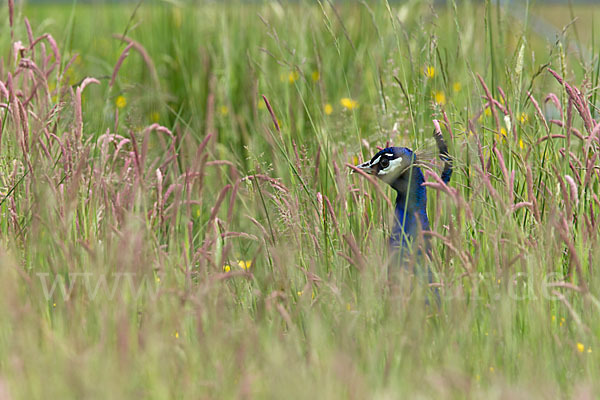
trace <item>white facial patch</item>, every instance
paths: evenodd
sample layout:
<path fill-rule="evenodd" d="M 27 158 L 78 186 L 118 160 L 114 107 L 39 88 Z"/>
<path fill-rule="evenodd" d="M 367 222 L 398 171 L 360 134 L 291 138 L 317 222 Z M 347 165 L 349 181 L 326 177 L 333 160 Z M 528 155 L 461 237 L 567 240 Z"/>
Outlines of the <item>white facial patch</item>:
<path fill-rule="evenodd" d="M 371 166 L 376 165 L 379 161 L 381 157 L 382 156 L 378 156 L 377 158 L 372 161 L 371 161 L 369 165 Z"/>
<path fill-rule="evenodd" d="M 403 160 L 401 156 L 397 158 L 389 161 L 389 163 L 388 167 L 379 171 L 378 174 L 379 176 L 388 175 L 394 175 L 394 172 L 400 172 L 399 169 L 401 166 Z"/>

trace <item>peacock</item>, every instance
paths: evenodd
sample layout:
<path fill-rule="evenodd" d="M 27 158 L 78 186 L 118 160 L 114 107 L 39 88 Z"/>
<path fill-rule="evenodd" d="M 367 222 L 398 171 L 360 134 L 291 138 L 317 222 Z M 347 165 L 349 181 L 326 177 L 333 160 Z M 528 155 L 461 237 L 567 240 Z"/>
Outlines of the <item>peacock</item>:
<path fill-rule="evenodd" d="M 389 241 L 390 247 L 400 264 L 407 265 L 410 258 L 424 258 L 421 250 L 414 252 L 408 251 L 414 247 L 420 231 L 428 231 L 430 227 L 427 212 L 427 194 L 424 177 L 419 159 L 414 151 L 405 147 L 388 147 L 379 151 L 368 161 L 356 166 L 359 170 L 376 177 L 391 186 L 397 193 L 395 208 L 395 215 L 393 228 Z M 438 124 L 436 124 L 434 135 L 441 159 L 445 163 L 441 176 L 442 181 L 448 185 L 452 175 L 452 160 Z M 424 236 L 424 251 L 429 257 L 431 249 L 428 236 Z M 427 272 L 429 283 L 432 281 L 431 270 L 427 267 Z"/>

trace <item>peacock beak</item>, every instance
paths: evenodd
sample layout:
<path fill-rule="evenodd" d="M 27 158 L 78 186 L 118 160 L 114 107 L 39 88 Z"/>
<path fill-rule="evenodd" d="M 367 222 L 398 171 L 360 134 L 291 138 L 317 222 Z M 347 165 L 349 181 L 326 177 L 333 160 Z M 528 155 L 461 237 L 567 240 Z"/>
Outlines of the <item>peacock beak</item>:
<path fill-rule="evenodd" d="M 367 161 L 367 162 L 357 165 L 356 167 L 360 169 L 366 173 L 371 175 L 375 174 L 375 170 L 372 166 L 370 161 Z"/>

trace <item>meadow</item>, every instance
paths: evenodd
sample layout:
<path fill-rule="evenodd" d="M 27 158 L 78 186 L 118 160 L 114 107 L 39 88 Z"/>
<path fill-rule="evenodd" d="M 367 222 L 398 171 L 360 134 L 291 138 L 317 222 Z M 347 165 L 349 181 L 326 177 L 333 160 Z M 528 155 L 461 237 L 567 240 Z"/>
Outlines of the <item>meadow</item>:
<path fill-rule="evenodd" d="M 164 1 L 119 4 L 15 5 L 9 0 L 0 15 L 0 398 L 216 398 L 595 398 L 600 392 L 600 281 L 595 270 L 600 264 L 600 129 L 597 94 L 600 66 L 594 20 L 596 6 L 567 7 L 531 6 L 518 21 L 496 2 L 337 2 L 184 3 Z M 351 172 L 350 166 L 369 158 L 386 143 L 422 150 L 435 163 L 427 173 L 432 244 L 431 267 L 440 302 L 426 305 L 424 287 L 395 293 L 387 282 L 388 240 L 392 222 L 394 194 L 390 188 Z M 449 186 L 441 184 L 432 133 L 434 119 L 440 122 L 456 168 Z M 545 14 L 557 27 L 554 38 L 538 34 L 529 17 Z"/>

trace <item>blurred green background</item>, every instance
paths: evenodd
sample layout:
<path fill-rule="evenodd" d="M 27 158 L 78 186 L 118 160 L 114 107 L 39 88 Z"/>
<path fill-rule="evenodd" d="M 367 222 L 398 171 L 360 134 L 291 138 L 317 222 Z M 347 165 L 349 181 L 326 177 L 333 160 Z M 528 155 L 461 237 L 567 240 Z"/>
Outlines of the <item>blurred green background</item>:
<path fill-rule="evenodd" d="M 13 398 L 521 398 L 594 397 L 598 390 L 600 328 L 597 273 L 599 212 L 598 141 L 570 103 L 566 89 L 547 71 L 550 67 L 583 92 L 592 118 L 597 118 L 597 91 L 600 64 L 597 56 L 596 5 L 486 2 L 210 2 L 194 4 L 167 2 L 16 4 L 11 27 L 8 7 L 2 8 L 1 76 L 9 97 L 3 94 L 0 169 L 0 397 Z M 439 308 L 424 306 L 428 291 L 416 285 L 398 293 L 387 283 L 387 246 L 394 196 L 390 189 L 350 174 L 347 166 L 371 157 L 385 142 L 421 150 L 432 163 L 437 159 L 431 137 L 433 119 L 442 120 L 455 167 L 450 191 L 429 190 L 429 213 L 434 236 L 431 265 L 440 294 Z M 49 32 L 61 56 L 59 63 L 47 36 L 30 52 L 26 16 L 33 39 Z M 24 58 L 35 62 L 45 76 L 19 66 Z M 115 66 L 129 43 L 132 47 L 116 74 Z M 86 76 L 100 82 L 79 90 Z M 128 275 L 139 292 L 127 290 Z M 490 108 L 486 87 L 496 103 Z"/>

